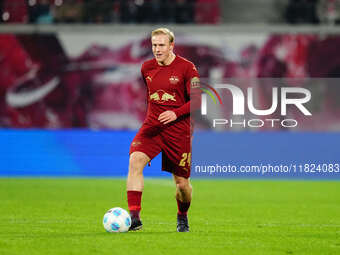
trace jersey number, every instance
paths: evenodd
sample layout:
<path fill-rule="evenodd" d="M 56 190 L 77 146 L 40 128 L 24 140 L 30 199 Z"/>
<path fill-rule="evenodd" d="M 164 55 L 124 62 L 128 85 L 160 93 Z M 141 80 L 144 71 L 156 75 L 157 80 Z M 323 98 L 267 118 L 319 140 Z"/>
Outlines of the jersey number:
<path fill-rule="evenodd" d="M 183 153 L 182 156 L 182 158 L 179 164 L 179 166 L 185 166 L 187 164 L 189 167 L 191 163 L 191 153 Z"/>

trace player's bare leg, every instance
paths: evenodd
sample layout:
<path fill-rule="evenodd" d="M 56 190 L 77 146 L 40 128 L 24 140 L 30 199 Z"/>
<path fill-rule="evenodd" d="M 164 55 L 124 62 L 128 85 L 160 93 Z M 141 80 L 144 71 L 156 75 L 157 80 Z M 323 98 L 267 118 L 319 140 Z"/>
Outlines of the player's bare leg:
<path fill-rule="evenodd" d="M 188 209 L 189 209 L 192 197 L 192 187 L 189 178 L 180 177 L 180 176 L 173 175 L 176 186 L 176 198 L 178 207 L 177 222 L 177 231 L 180 232 L 189 232 L 189 227 L 187 215 Z"/>
<path fill-rule="evenodd" d="M 143 170 L 146 165 L 150 160 L 150 159 L 145 153 L 136 151 L 130 154 L 129 167 L 127 182 L 127 195 L 128 205 L 132 221 L 131 225 L 130 230 L 138 230 L 142 228 L 142 223 L 140 219 L 141 201 L 142 194 L 144 186 Z"/>
<path fill-rule="evenodd" d="M 144 185 L 143 169 L 150 160 L 150 159 L 146 154 L 142 152 L 137 151 L 130 154 L 129 165 L 129 169 L 127 181 L 127 190 L 136 191 L 143 191 Z"/>

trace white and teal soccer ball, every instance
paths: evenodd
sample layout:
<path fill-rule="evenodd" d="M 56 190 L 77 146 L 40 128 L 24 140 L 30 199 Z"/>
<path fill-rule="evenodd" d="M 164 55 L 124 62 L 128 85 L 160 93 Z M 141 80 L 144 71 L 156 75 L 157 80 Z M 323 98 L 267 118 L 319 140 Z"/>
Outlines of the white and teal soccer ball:
<path fill-rule="evenodd" d="M 128 212 L 125 210 L 119 207 L 115 207 L 108 210 L 105 214 L 103 220 L 103 225 L 104 227 L 107 232 L 126 232 L 128 231 L 130 226 L 131 226 L 131 218 Z"/>

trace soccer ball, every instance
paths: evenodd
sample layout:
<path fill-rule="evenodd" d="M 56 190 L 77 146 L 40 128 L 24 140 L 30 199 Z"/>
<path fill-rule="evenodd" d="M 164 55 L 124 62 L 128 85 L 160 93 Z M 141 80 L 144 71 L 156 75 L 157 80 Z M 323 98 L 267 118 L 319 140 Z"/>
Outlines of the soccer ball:
<path fill-rule="evenodd" d="M 108 210 L 105 214 L 103 220 L 103 225 L 104 227 L 107 232 L 126 232 L 128 231 L 130 226 L 131 226 L 131 218 L 128 212 L 125 210 L 119 207 L 115 207 Z"/>

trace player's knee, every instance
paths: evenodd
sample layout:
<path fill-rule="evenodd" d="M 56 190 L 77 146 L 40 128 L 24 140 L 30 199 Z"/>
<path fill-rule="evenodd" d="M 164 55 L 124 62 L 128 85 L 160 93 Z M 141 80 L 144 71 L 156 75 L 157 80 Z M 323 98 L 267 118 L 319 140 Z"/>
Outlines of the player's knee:
<path fill-rule="evenodd" d="M 176 188 L 181 191 L 186 191 L 191 188 L 190 183 L 189 184 L 188 180 L 184 179 L 178 179 L 180 180 L 176 180 Z"/>
<path fill-rule="evenodd" d="M 129 167 L 130 165 L 129 170 L 133 172 L 142 172 L 143 170 L 143 169 L 149 160 L 147 156 L 146 155 L 142 153 L 137 153 L 135 152 L 130 155 Z"/>

